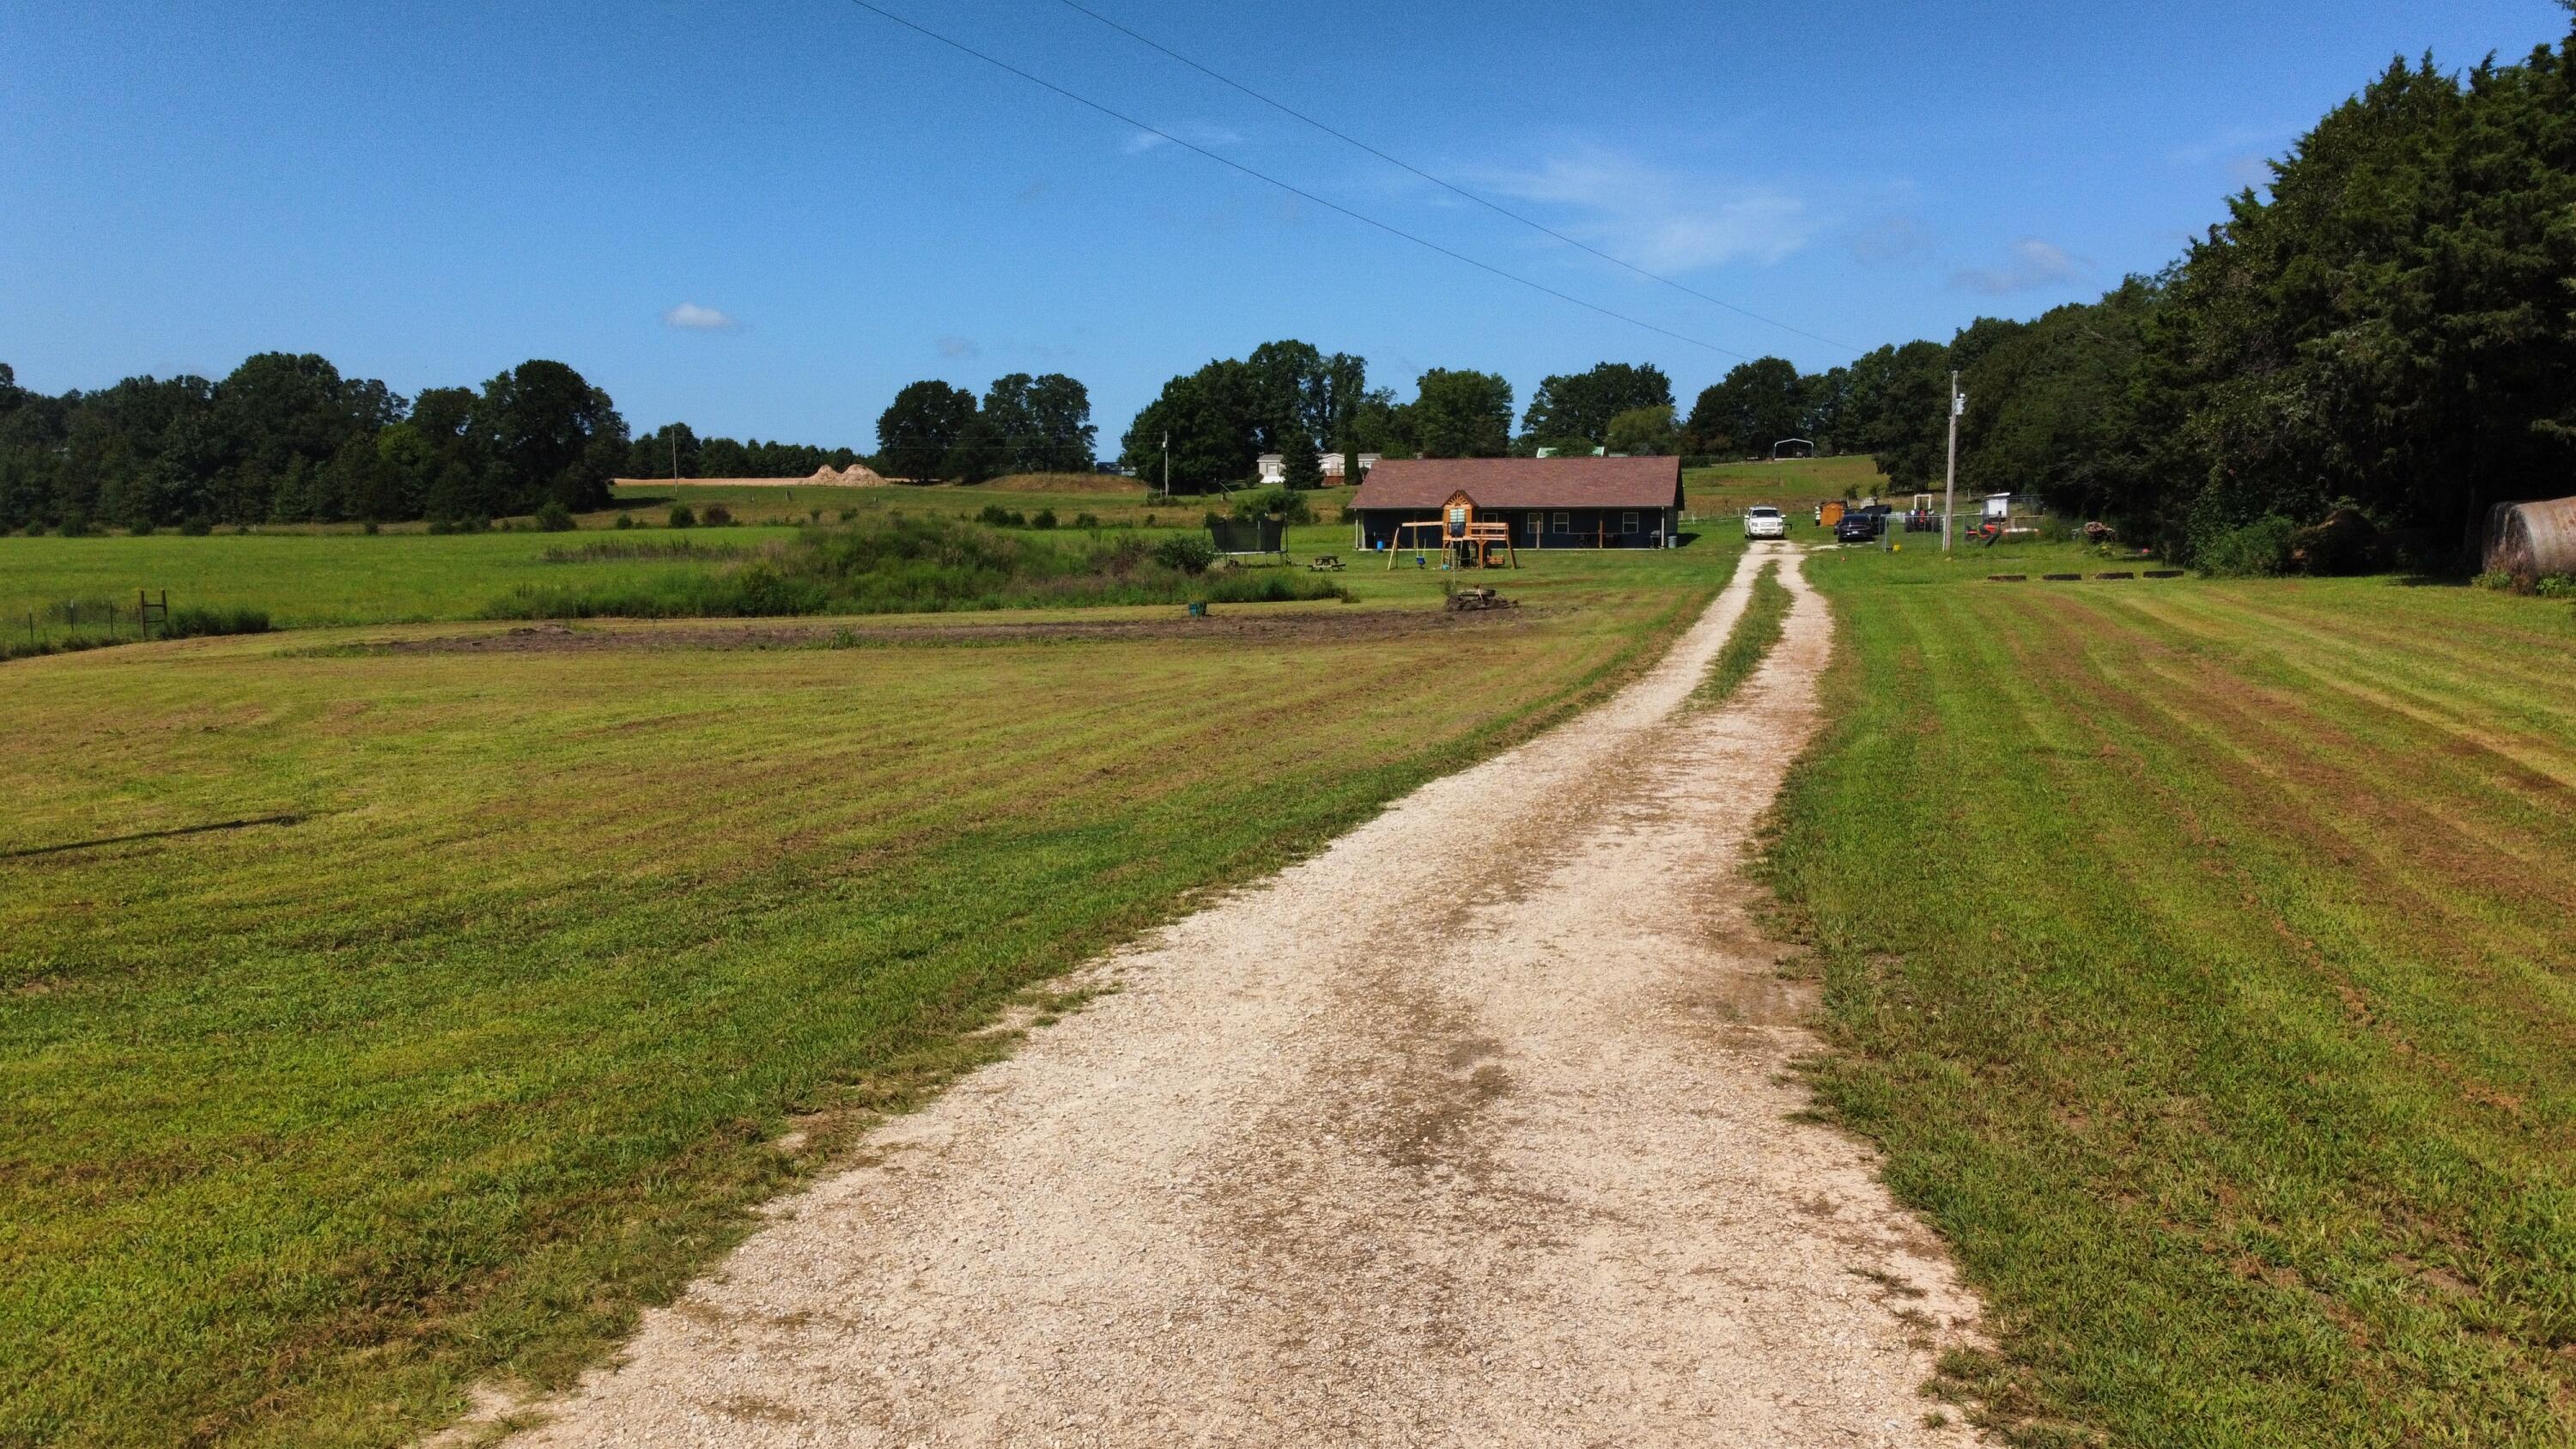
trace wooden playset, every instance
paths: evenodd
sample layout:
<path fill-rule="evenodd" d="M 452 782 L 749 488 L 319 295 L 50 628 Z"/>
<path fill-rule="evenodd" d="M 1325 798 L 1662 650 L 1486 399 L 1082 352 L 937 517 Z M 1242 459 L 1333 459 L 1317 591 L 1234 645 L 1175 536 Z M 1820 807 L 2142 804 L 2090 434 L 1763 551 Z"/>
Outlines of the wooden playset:
<path fill-rule="evenodd" d="M 1437 519 L 1402 522 L 1395 525 L 1394 546 L 1389 552 L 1388 569 L 1396 566 L 1396 554 L 1409 550 L 1417 554 L 1417 564 L 1434 546 L 1444 554 L 1445 566 L 1465 568 L 1518 567 L 1510 522 L 1500 520 L 1478 521 L 1473 499 L 1462 490 L 1449 495 Z"/>

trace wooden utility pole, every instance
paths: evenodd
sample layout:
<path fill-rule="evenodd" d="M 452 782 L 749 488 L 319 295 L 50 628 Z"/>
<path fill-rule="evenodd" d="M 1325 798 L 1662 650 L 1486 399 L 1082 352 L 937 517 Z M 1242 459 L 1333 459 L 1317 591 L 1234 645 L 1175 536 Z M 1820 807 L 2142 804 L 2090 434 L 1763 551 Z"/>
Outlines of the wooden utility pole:
<path fill-rule="evenodd" d="M 1964 409 L 1964 398 L 1958 387 L 1959 374 L 1955 369 L 1952 374 L 1951 404 L 1948 425 L 1947 460 L 1945 470 L 1945 503 L 1942 524 L 1942 550 L 1946 554 L 1951 550 L 1955 502 L 1955 475 L 1959 419 Z"/>

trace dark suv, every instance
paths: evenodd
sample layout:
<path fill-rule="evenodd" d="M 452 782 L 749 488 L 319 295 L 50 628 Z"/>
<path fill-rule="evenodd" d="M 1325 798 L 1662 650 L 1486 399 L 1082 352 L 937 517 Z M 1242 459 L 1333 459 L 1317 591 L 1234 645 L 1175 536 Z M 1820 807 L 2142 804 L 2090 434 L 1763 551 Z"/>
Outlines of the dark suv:
<path fill-rule="evenodd" d="M 1838 543 L 1866 543 L 1878 540 L 1884 528 L 1884 514 L 1868 510 L 1857 509 L 1846 513 L 1835 527 L 1835 537 Z"/>

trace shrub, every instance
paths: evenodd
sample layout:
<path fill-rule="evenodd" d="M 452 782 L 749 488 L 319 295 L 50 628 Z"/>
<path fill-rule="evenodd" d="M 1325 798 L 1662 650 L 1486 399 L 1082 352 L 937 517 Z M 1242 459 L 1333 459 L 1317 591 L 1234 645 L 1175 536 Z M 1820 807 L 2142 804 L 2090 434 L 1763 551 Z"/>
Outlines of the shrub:
<path fill-rule="evenodd" d="M 192 515 L 182 521 L 178 529 L 182 535 L 192 537 L 205 537 L 211 535 L 213 528 L 211 520 L 202 515 Z"/>
<path fill-rule="evenodd" d="M 819 524 L 824 510 L 818 506 L 811 506 L 807 511 L 810 524 Z"/>
<path fill-rule="evenodd" d="M 367 536 L 377 536 L 381 534 L 381 527 L 378 521 L 370 519 L 363 524 L 362 533 Z"/>
<path fill-rule="evenodd" d="M 729 510 L 721 504 L 712 504 L 704 512 L 701 520 L 706 526 L 715 527 L 731 526 L 735 521 Z"/>
<path fill-rule="evenodd" d="M 843 523 L 850 523 L 857 518 L 859 511 L 856 507 L 846 507 L 839 510 L 838 520 Z"/>
<path fill-rule="evenodd" d="M 617 517 L 614 527 L 619 530 L 631 530 L 636 526 L 635 521 L 629 513 L 621 512 Z"/>
<path fill-rule="evenodd" d="M 549 500 L 536 512 L 535 521 L 540 530 L 550 532 L 574 531 L 577 525 L 571 511 L 560 500 Z"/>
<path fill-rule="evenodd" d="M 1210 597 L 1233 601 L 1341 598 L 1347 593 L 1327 580 L 1279 569 L 1206 581 L 1199 573 L 1215 553 L 1203 539 L 1182 538 L 1168 563 L 1141 540 L 1129 537 L 1107 546 L 1059 546 L 946 519 L 888 518 L 882 524 L 844 531 L 806 531 L 789 543 L 771 546 L 731 571 L 695 571 L 613 584 L 524 586 L 489 607 L 488 616 L 509 618 L 708 617 L 774 614 L 917 612 L 974 609 L 1163 603 Z M 604 541 L 590 548 L 633 548 Z"/>
<path fill-rule="evenodd" d="M 668 515 L 668 526 L 677 529 L 696 527 L 698 520 L 694 511 L 687 504 L 674 504 L 670 509 Z"/>
<path fill-rule="evenodd" d="M 162 637 L 175 638 L 266 633 L 272 628 L 269 616 L 264 610 L 248 608 L 217 609 L 200 606 L 190 606 L 170 610 Z"/>
<path fill-rule="evenodd" d="M 90 531 L 89 521 L 82 515 L 74 514 L 66 516 L 58 525 L 57 531 L 60 536 L 66 538 L 85 537 Z"/>
<path fill-rule="evenodd" d="M 2207 539 L 2197 550 L 2196 563 L 2202 573 L 2214 577 L 2250 577 L 2279 575 L 2289 566 L 2293 524 L 2275 514 Z"/>
<path fill-rule="evenodd" d="M 2517 588 L 2517 579 L 2510 572 L 2499 570 L 2487 570 L 2476 575 L 2471 581 L 2474 587 L 2491 590 L 2511 592 Z"/>
<path fill-rule="evenodd" d="M 1057 527 L 1058 519 L 1053 509 L 1049 507 L 1038 510 L 1029 520 L 1029 525 L 1034 528 L 1051 530 Z"/>
<path fill-rule="evenodd" d="M 990 527 L 1000 527 L 1007 526 L 1011 519 L 1011 514 L 996 503 L 988 503 L 982 507 L 977 516 L 979 522 Z"/>
<path fill-rule="evenodd" d="M 2552 574 L 2539 578 L 2532 591 L 2540 597 L 2556 599 L 2576 598 L 2576 575 Z"/>
<path fill-rule="evenodd" d="M 1097 515 L 1087 512 L 1081 512 L 1076 515 L 1071 525 L 1076 529 L 1097 530 L 1102 526 L 1101 521 Z"/>
<path fill-rule="evenodd" d="M 1152 556 L 1156 562 L 1186 574 L 1201 574 L 1216 561 L 1217 553 L 1211 540 L 1194 534 L 1186 534 L 1163 539 L 1154 546 Z"/>
<path fill-rule="evenodd" d="M 147 518 L 134 520 L 129 526 L 128 531 L 131 537 L 151 537 L 155 531 L 153 523 Z"/>
<path fill-rule="evenodd" d="M 2382 564 L 2383 541 L 2376 525 L 2349 502 L 2337 506 L 2319 523 L 2293 531 L 2288 540 L 2288 558 L 2303 572 L 2321 575 L 2349 575 L 2372 571 Z"/>
<path fill-rule="evenodd" d="M 1291 524 L 1313 524 L 1315 517 L 1311 505 L 1302 494 L 1284 487 L 1271 487 L 1248 492 L 1234 500 L 1234 515 L 1237 520 L 1248 521 L 1277 517 Z"/>

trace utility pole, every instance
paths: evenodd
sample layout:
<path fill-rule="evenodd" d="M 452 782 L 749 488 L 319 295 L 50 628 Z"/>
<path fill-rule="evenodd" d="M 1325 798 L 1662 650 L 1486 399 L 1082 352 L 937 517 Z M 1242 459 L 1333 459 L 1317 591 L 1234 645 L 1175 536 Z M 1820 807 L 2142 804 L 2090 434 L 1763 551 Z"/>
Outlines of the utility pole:
<path fill-rule="evenodd" d="M 676 450 L 676 428 L 672 428 L 666 435 L 670 445 L 672 465 L 672 478 L 676 485 L 679 479 Z"/>
<path fill-rule="evenodd" d="M 1942 524 L 1942 549 L 1945 555 L 1951 551 L 1955 504 L 1955 476 L 1959 419 L 1964 410 L 1964 397 L 1958 389 L 1959 374 L 1955 369 L 1952 374 L 1951 404 L 1948 426 L 1947 461 L 1945 469 L 1945 503 Z"/>
<path fill-rule="evenodd" d="M 1162 439 L 1163 463 L 1163 494 L 1166 499 L 1170 496 L 1169 484 L 1170 478 L 1169 435 L 1166 429 Z"/>

